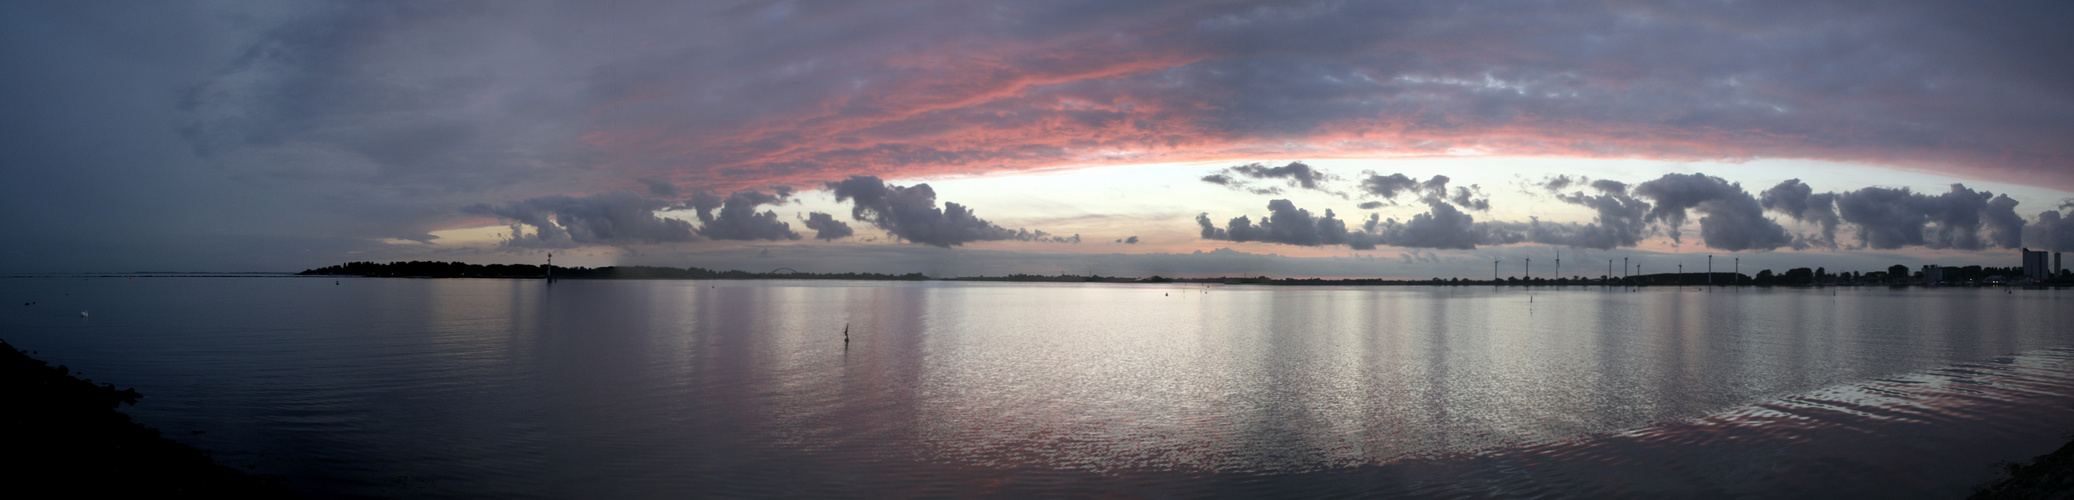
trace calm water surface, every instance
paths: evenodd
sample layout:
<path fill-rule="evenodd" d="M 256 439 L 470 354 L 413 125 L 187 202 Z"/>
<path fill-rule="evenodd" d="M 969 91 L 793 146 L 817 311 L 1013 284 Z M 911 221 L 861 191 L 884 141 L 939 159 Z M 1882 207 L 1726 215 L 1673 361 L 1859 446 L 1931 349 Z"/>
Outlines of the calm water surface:
<path fill-rule="evenodd" d="M 1244 495 L 1957 497 L 1997 474 L 1991 464 L 2050 452 L 2074 433 L 2074 291 L 1977 289 L 1538 289 L 1478 287 L 1341 288 L 837 282 L 562 281 L 257 278 L 71 278 L 0 278 L 0 338 L 100 382 L 135 387 L 147 397 L 125 411 L 226 463 L 284 476 L 298 489 L 338 497 L 934 496 L 975 494 L 1186 496 Z"/>

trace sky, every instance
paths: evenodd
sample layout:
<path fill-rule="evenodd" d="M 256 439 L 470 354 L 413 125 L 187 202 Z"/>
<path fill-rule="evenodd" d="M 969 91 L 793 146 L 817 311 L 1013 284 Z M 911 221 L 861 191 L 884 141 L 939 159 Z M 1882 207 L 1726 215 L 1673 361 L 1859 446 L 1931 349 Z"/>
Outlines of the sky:
<path fill-rule="evenodd" d="M 351 261 L 431 260 L 595 266 L 631 265 L 823 272 L 1373 277 L 1600 276 L 1620 258 L 1646 272 L 1759 269 L 1882 270 L 1894 264 L 2018 266 L 2017 248 L 2074 251 L 2074 38 L 2074 6 L 2063 2 L 1014 2 L 11 2 L 0 11 L 0 210 L 0 273 L 175 271 L 296 271 Z"/>

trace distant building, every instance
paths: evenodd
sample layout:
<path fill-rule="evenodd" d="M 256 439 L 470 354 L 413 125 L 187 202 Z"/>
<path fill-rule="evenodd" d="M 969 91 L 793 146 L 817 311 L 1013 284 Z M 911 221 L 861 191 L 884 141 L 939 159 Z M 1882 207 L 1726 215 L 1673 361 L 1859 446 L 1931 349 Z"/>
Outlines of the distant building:
<path fill-rule="evenodd" d="M 1923 283 L 1928 284 L 1939 283 L 1943 281 L 1943 268 L 1935 265 L 1924 265 L 1921 270 Z"/>
<path fill-rule="evenodd" d="M 2021 249 L 2023 276 L 2036 281 L 2041 281 L 2049 278 L 2052 272 L 2048 266 L 2049 251 L 2031 251 L 2027 248 Z"/>

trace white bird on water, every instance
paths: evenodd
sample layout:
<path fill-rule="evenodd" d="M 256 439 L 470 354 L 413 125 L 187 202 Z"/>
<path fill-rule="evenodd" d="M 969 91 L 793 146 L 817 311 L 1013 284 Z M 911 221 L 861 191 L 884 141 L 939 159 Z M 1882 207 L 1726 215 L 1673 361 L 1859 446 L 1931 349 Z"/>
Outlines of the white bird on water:
<path fill-rule="evenodd" d="M 81 317 L 88 317 L 89 315 L 87 311 L 82 311 L 80 314 Z"/>

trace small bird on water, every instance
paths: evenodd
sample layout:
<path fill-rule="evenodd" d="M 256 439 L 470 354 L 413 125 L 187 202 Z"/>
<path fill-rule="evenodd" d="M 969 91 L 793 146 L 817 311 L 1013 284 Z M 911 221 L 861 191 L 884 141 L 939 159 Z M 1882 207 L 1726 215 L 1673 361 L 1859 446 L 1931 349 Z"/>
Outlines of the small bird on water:
<path fill-rule="evenodd" d="M 87 311 L 82 311 L 80 314 L 81 317 L 88 317 L 89 315 Z"/>

